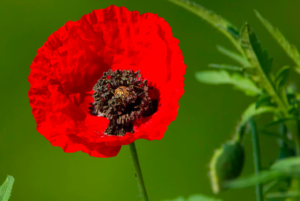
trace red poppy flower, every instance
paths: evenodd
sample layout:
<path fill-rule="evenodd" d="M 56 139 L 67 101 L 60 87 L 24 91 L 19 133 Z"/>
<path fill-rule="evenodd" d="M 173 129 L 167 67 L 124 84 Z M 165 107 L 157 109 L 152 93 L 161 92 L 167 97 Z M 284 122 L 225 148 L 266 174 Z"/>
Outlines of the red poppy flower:
<path fill-rule="evenodd" d="M 169 124 L 176 118 L 178 109 L 178 102 L 184 91 L 184 75 L 186 68 L 181 51 L 178 45 L 179 41 L 173 37 L 171 29 L 166 21 L 154 14 L 146 13 L 141 15 L 136 11 L 129 12 L 125 7 L 111 6 L 105 9 L 96 10 L 89 14 L 85 15 L 79 20 L 74 22 L 70 21 L 51 35 L 43 46 L 39 49 L 31 65 L 29 98 L 33 114 L 37 124 L 37 131 L 50 141 L 53 146 L 59 146 L 66 152 L 83 151 L 94 157 L 111 157 L 117 155 L 122 145 L 130 144 L 137 139 L 158 140 L 162 138 Z"/>

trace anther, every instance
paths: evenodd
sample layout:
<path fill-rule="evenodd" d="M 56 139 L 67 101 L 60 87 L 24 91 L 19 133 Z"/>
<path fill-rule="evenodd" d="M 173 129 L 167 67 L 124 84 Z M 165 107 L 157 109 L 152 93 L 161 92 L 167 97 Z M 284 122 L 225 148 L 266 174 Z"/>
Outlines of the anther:
<path fill-rule="evenodd" d="M 148 91 L 149 89 L 147 80 L 143 79 L 139 71 L 135 72 L 131 70 L 115 71 L 110 70 L 104 73 L 100 80 L 96 84 L 93 89 L 95 91 L 93 96 L 94 102 L 90 108 L 92 115 L 106 117 L 110 121 L 109 125 L 105 131 L 106 134 L 113 135 L 118 135 L 122 136 L 126 134 L 126 132 L 134 132 L 133 127 L 134 120 L 152 115 L 157 109 L 157 100 L 151 100 Z"/>

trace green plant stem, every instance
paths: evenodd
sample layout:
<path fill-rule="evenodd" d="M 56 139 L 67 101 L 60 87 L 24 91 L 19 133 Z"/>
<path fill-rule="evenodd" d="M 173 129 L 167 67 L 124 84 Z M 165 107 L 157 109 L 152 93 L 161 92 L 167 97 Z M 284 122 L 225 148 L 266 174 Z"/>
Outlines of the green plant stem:
<path fill-rule="evenodd" d="M 249 120 L 250 130 L 251 128 L 251 130 L 253 146 L 254 164 L 255 172 L 256 175 L 260 175 L 259 174 L 261 170 L 261 161 L 260 154 L 259 139 L 257 133 L 257 131 L 255 123 L 251 117 Z M 259 182 L 257 185 L 256 183 L 256 191 L 257 201 L 263 201 L 263 197 L 262 186 Z"/>
<path fill-rule="evenodd" d="M 137 179 L 139 188 L 141 195 L 143 201 L 149 201 L 145 186 L 144 182 L 140 165 L 136 148 L 135 144 L 134 142 L 129 145 L 133 162 L 134 166 L 136 172 L 135 175 Z"/>

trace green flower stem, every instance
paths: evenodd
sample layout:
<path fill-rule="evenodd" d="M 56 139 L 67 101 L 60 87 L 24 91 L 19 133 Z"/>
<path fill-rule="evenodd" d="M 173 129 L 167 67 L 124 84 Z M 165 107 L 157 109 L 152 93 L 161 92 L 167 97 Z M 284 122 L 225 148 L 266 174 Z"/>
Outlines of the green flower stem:
<path fill-rule="evenodd" d="M 136 148 L 135 144 L 134 142 L 129 145 L 133 162 L 134 163 L 134 167 L 136 172 L 135 175 L 137 179 L 139 188 L 142 198 L 143 201 L 149 201 L 145 186 L 144 182 L 140 165 Z"/>
<path fill-rule="evenodd" d="M 250 130 L 251 128 L 251 130 L 253 146 L 254 164 L 255 170 L 255 174 L 257 175 L 260 173 L 261 169 L 261 161 L 260 154 L 259 139 L 257 133 L 257 131 L 255 123 L 251 117 L 249 120 Z M 256 191 L 257 201 L 263 201 L 262 185 L 259 183 L 257 184 L 256 185 Z"/>

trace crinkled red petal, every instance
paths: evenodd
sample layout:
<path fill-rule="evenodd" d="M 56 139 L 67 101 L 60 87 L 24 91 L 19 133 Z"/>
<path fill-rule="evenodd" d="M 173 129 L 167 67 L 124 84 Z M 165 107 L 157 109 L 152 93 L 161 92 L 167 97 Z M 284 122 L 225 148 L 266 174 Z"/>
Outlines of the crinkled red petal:
<path fill-rule="evenodd" d="M 158 140 L 162 138 L 168 126 L 176 117 L 179 106 L 178 102 L 184 91 L 184 77 L 186 66 L 183 61 L 182 53 L 178 45 L 179 41 L 173 37 L 171 29 L 166 21 L 154 14 L 148 13 L 140 15 L 137 11 L 129 11 L 123 7 L 111 6 L 105 9 L 96 10 L 89 14 L 85 15 L 79 20 L 74 22 L 70 21 L 50 36 L 46 42 L 38 51 L 31 65 L 29 99 L 37 125 L 37 130 L 43 135 L 55 146 L 59 146 L 66 152 L 82 151 L 96 157 L 111 157 L 117 155 L 122 145 L 130 144 L 137 139 Z M 116 70 L 130 69 L 135 71 L 140 70 L 142 76 L 157 90 L 152 95 L 159 99 L 158 111 L 151 116 L 134 123 L 134 133 L 127 133 L 124 137 L 104 135 L 104 132 L 109 122 L 105 118 L 92 116 L 89 112 L 89 104 L 93 102 L 92 89 L 99 78 L 109 69 Z"/>

